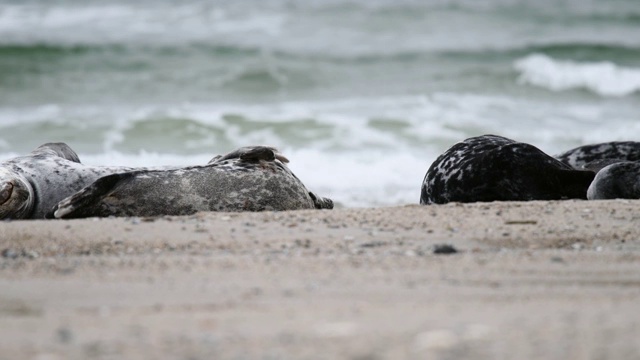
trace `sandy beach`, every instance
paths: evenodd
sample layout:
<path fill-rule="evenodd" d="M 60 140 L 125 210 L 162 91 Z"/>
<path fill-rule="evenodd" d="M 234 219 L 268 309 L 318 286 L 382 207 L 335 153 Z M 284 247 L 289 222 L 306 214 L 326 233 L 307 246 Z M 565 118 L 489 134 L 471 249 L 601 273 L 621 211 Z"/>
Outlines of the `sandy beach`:
<path fill-rule="evenodd" d="M 255 213 L 200 213 L 187 217 L 90 219 L 65 221 L 13 221 L 0 223 L 0 359 L 463 359 L 640 359 L 640 201 L 613 201 L 511 202 L 310 211 Z"/>

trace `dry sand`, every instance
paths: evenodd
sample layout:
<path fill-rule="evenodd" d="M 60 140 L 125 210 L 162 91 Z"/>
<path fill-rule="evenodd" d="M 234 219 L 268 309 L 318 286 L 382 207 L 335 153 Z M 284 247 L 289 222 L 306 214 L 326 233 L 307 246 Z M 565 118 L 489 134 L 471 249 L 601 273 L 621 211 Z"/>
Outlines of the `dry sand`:
<path fill-rule="evenodd" d="M 189 217 L 96 219 L 65 221 L 17 221 L 0 223 L 0 358 L 5 359 L 484 359 L 640 359 L 640 201 L 567 201 L 563 202 L 490 203 L 269 213 L 202 213 Z M 451 244 L 458 253 L 436 254 L 440 244 Z"/>

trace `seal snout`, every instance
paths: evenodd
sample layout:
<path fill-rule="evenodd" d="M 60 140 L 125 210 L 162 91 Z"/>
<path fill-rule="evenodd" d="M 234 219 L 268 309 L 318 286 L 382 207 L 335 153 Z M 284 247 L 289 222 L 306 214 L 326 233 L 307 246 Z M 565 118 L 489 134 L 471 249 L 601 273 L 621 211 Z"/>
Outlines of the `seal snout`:
<path fill-rule="evenodd" d="M 7 173 L 6 169 L 0 167 L 0 219 L 19 219 L 28 218 L 33 208 L 35 199 L 33 189 L 27 180 L 19 174 L 15 174 Z"/>
<path fill-rule="evenodd" d="M 0 205 L 1 205 L 5 203 L 10 199 L 13 192 L 14 186 L 15 185 L 11 182 L 5 182 L 0 189 Z"/>

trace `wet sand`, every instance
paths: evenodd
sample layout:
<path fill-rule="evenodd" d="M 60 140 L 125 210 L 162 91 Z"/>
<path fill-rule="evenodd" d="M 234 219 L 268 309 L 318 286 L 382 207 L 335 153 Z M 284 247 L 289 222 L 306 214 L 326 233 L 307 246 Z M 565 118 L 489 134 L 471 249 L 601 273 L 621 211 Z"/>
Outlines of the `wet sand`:
<path fill-rule="evenodd" d="M 615 201 L 513 202 L 434 206 L 413 205 L 385 208 L 256 213 L 201 213 L 187 217 L 95 219 L 60 221 L 16 221 L 0 222 L 0 359 L 484 359 L 639 359 L 640 351 L 640 201 Z"/>

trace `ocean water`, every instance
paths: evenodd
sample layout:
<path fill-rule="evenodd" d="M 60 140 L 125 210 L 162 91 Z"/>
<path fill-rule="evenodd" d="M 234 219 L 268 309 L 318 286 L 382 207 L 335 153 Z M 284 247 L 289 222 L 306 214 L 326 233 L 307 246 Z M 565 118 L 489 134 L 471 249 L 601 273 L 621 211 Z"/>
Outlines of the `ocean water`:
<path fill-rule="evenodd" d="M 414 0 L 240 0 L 228 1 L 0 0 L 0 160 L 23 154 L 45 142 L 64 141 L 77 151 L 83 163 L 133 165 L 197 165 L 241 145 L 264 144 L 276 146 L 291 160 L 290 167 L 311 190 L 333 198 L 340 206 L 355 207 L 418 203 L 422 178 L 433 160 L 455 142 L 471 136 L 492 133 L 531 143 L 552 154 L 586 143 L 619 140 L 640 140 L 640 7 L 637 0 Z"/>

